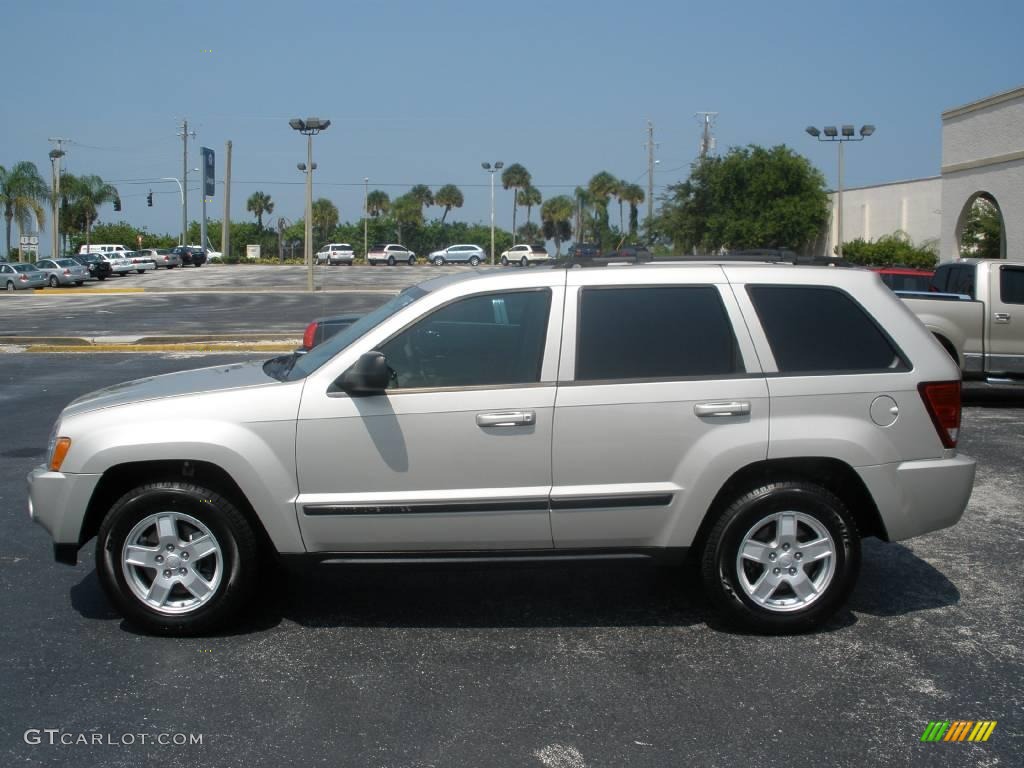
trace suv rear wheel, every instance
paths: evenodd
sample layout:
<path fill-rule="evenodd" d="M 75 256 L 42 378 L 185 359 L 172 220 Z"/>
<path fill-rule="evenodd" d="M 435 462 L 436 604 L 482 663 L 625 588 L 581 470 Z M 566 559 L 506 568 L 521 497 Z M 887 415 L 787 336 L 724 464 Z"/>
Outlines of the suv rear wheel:
<path fill-rule="evenodd" d="M 389 256 L 387 260 L 387 265 L 390 266 L 395 266 L 396 262 L 395 257 L 393 256 Z"/>
<path fill-rule="evenodd" d="M 244 606 L 256 574 L 258 551 L 253 531 L 234 503 L 210 489 L 184 482 L 162 482 L 140 486 L 128 492 L 115 503 L 101 525 L 97 538 L 96 559 L 100 580 L 108 596 L 125 618 L 152 633 L 179 635 L 204 634 L 228 622 Z"/>
<path fill-rule="evenodd" d="M 736 498 L 722 513 L 709 534 L 701 558 L 702 575 L 709 597 L 733 623 L 755 631 L 777 634 L 805 631 L 821 623 L 844 603 L 856 581 L 860 562 L 860 541 L 856 526 L 844 504 L 828 490 L 808 482 L 786 481 L 763 485 Z"/>

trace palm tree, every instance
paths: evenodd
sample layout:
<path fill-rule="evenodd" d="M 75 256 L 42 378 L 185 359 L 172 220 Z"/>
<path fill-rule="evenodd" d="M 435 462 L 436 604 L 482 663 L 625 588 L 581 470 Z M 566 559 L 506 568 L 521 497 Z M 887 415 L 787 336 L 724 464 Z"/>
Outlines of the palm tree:
<path fill-rule="evenodd" d="M 619 184 L 618 180 L 612 175 L 604 170 L 593 176 L 588 183 L 588 188 L 595 206 L 595 217 L 599 216 L 602 223 L 607 227 L 608 221 L 608 212 L 607 208 L 610 197 L 614 194 Z"/>
<path fill-rule="evenodd" d="M 110 203 L 119 198 L 118 190 L 113 186 L 105 182 L 97 175 L 90 175 L 75 177 L 68 175 L 62 183 L 67 189 L 69 204 L 74 211 L 73 216 L 84 226 L 86 238 L 86 247 L 90 246 L 91 230 L 94 223 L 98 220 L 99 214 L 98 210 L 103 204 Z"/>
<path fill-rule="evenodd" d="M 9 171 L 0 166 L 0 204 L 3 208 L 6 227 L 5 253 L 9 259 L 11 250 L 10 246 L 12 221 L 16 221 L 21 235 L 31 226 L 31 217 L 35 215 L 40 231 L 43 227 L 45 213 L 42 202 L 48 200 L 50 196 L 48 187 L 40 175 L 34 163 L 23 161 L 13 165 Z"/>
<path fill-rule="evenodd" d="M 391 200 L 385 191 L 375 190 L 367 194 L 366 202 L 367 212 L 371 217 L 376 218 L 382 214 L 386 214 L 391 209 Z"/>
<path fill-rule="evenodd" d="M 429 187 L 423 184 L 419 184 L 413 186 L 406 195 L 420 204 L 421 208 L 431 206 L 435 204 L 435 199 L 433 194 Z"/>
<path fill-rule="evenodd" d="M 573 239 L 577 242 L 583 242 L 584 238 L 584 222 L 592 202 L 592 198 L 589 192 L 586 188 L 577 186 L 574 192 L 575 220 L 573 234 Z"/>
<path fill-rule="evenodd" d="M 623 206 L 624 197 L 623 193 L 628 183 L 622 180 L 618 180 L 612 192 L 618 203 L 620 223 L 619 229 L 620 235 L 625 233 L 624 225 Z"/>
<path fill-rule="evenodd" d="M 329 200 L 325 198 L 319 198 L 312 203 L 312 214 L 311 219 L 313 228 L 317 231 L 321 244 L 325 243 L 329 238 L 331 233 L 337 227 L 339 219 L 339 212 L 336 206 Z"/>
<path fill-rule="evenodd" d="M 261 231 L 263 230 L 262 217 L 265 214 L 269 215 L 273 213 L 274 207 L 274 203 L 269 195 L 261 191 L 256 191 L 248 199 L 246 205 L 246 210 L 256 215 L 258 227 Z"/>
<path fill-rule="evenodd" d="M 541 227 L 531 222 L 527 222 L 520 226 L 519 230 L 519 234 L 523 243 L 537 243 L 543 240 Z"/>
<path fill-rule="evenodd" d="M 464 203 L 464 197 L 462 192 L 454 184 L 448 184 L 441 187 L 434 197 L 434 202 L 439 206 L 443 206 L 444 210 L 441 221 L 443 225 L 447 214 L 452 208 L 461 208 Z"/>
<path fill-rule="evenodd" d="M 574 212 L 577 208 L 576 202 L 570 197 L 564 195 L 551 198 L 544 202 L 541 208 L 541 218 L 544 237 L 553 239 L 556 245 L 556 258 L 560 257 L 560 247 L 562 242 L 572 236 L 571 222 Z"/>
<path fill-rule="evenodd" d="M 501 178 L 503 189 L 508 190 L 510 188 L 517 191 L 529 186 L 531 182 L 531 176 L 525 167 L 518 163 L 514 163 L 503 170 Z M 513 194 L 513 218 L 512 222 L 513 244 L 515 244 L 516 218 L 518 204 L 518 194 Z"/>
<path fill-rule="evenodd" d="M 391 211 L 395 219 L 397 226 L 397 240 L 402 244 L 402 228 L 403 224 L 420 224 L 423 220 L 423 211 L 421 202 L 409 193 L 397 198 L 392 202 Z"/>
<path fill-rule="evenodd" d="M 646 198 L 644 189 L 639 184 L 626 184 L 620 193 L 622 199 L 629 203 L 629 233 L 631 237 L 636 237 L 638 226 L 638 206 L 644 202 Z"/>
<path fill-rule="evenodd" d="M 519 205 L 527 208 L 527 223 L 530 223 L 532 207 L 540 205 L 543 200 L 541 192 L 530 183 L 524 188 L 517 192 Z"/>

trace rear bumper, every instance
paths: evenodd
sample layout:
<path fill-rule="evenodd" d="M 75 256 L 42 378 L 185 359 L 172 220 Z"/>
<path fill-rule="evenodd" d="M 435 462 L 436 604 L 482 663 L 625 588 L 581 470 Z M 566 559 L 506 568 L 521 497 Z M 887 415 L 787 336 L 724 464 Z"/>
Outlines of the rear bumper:
<path fill-rule="evenodd" d="M 888 541 L 907 539 L 954 525 L 960 520 L 971 496 L 976 466 L 975 459 L 959 454 L 948 458 L 914 461 L 856 468 L 858 473 L 874 499 L 886 529 Z"/>
<path fill-rule="evenodd" d="M 55 555 L 60 562 L 74 562 L 69 553 L 77 550 L 80 545 L 82 527 L 89 501 L 101 476 L 97 474 L 69 474 L 49 471 L 45 465 L 40 465 L 31 471 L 27 477 L 28 489 L 28 507 L 30 519 L 42 526 L 53 538 L 55 546 Z"/>

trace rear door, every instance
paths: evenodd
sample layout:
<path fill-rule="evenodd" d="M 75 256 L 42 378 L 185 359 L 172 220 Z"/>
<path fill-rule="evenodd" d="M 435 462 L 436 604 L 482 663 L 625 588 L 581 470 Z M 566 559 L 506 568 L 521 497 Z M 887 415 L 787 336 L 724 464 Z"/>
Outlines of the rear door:
<path fill-rule="evenodd" d="M 768 441 L 768 391 L 734 297 L 719 267 L 698 268 L 569 270 L 553 447 L 552 531 L 556 548 L 688 547 L 715 494 L 733 470 L 766 457 Z"/>
<path fill-rule="evenodd" d="M 989 331 L 989 341 L 986 347 L 987 358 L 986 371 L 1019 374 L 1024 372 L 1024 265 L 1000 264 L 991 268 L 988 314 L 985 323 Z"/>

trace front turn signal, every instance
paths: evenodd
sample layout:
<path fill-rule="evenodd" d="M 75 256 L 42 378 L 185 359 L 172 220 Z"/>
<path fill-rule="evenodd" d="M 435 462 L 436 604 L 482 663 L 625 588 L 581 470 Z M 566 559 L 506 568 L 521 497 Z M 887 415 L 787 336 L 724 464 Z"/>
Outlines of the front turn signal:
<path fill-rule="evenodd" d="M 54 472 L 59 471 L 68 452 L 71 446 L 71 439 L 67 437 L 59 437 L 56 442 L 52 456 L 49 465 L 49 470 Z"/>

